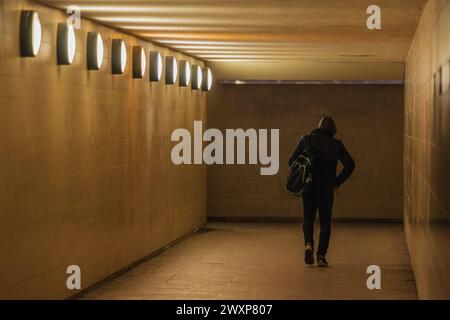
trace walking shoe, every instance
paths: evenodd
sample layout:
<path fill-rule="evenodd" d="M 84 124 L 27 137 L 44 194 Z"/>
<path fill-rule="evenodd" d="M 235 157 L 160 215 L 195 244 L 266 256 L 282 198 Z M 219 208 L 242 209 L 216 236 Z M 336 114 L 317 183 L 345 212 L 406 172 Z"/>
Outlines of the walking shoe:
<path fill-rule="evenodd" d="M 312 245 L 313 244 L 307 243 L 305 249 L 305 263 L 308 265 L 313 265 L 314 263 L 314 249 Z"/>
<path fill-rule="evenodd" d="M 326 260 L 324 255 L 317 255 L 317 266 L 320 267 L 328 267 L 328 264 L 327 260 Z"/>

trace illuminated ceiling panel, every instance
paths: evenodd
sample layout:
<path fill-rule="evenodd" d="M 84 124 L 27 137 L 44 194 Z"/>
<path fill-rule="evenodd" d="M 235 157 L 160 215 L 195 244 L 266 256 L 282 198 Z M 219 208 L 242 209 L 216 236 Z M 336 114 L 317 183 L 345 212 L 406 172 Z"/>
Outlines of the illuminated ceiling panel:
<path fill-rule="evenodd" d="M 366 8 L 374 2 L 370 0 L 288 0 L 284 1 L 274 0 L 146 0 L 135 1 L 103 0 L 99 1 L 57 0 L 39 0 L 44 4 L 63 9 L 71 5 L 78 5 L 82 10 L 81 15 L 151 41 L 208 61 L 244 61 L 249 60 L 262 61 L 297 60 L 332 61 L 337 62 L 362 61 L 403 62 L 408 50 L 422 10 L 426 0 L 379 0 L 375 2 L 382 8 L 382 31 L 369 31 L 366 27 Z"/>

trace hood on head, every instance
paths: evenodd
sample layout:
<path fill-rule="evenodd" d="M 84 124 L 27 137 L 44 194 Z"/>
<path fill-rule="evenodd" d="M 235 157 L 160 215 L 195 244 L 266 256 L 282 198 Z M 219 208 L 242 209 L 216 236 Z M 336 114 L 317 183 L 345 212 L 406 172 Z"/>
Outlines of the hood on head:
<path fill-rule="evenodd" d="M 334 120 L 329 116 L 323 116 L 319 123 L 319 127 L 318 128 L 329 133 L 333 136 L 336 135 L 337 131 L 337 129 Z"/>

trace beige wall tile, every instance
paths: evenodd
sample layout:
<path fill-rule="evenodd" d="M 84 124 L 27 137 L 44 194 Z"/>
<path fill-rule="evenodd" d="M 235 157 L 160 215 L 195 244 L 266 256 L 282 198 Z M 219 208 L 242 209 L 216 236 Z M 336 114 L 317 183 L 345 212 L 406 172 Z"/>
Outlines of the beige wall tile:
<path fill-rule="evenodd" d="M 191 128 L 194 120 L 206 120 L 206 94 L 175 86 L 148 82 L 148 71 L 144 80 L 132 80 L 131 75 L 131 51 L 133 45 L 143 45 L 146 51 L 159 50 L 164 55 L 172 55 L 202 66 L 203 62 L 87 21 L 82 20 L 82 29 L 76 31 L 77 50 L 74 63 L 69 66 L 58 66 L 56 62 L 56 37 L 57 23 L 65 20 L 65 13 L 25 0 L 4 0 L 0 5 L 0 32 L 0 174 L 0 272 L 0 298 L 65 298 L 75 293 L 66 289 L 66 266 L 77 263 L 82 269 L 82 289 L 87 287 L 169 243 L 203 224 L 206 218 L 206 169 L 200 166 L 173 169 L 170 158 L 171 143 L 170 136 L 173 129 L 180 127 Z M 19 50 L 19 19 L 21 9 L 33 9 L 39 12 L 43 28 L 43 43 L 37 58 L 21 58 Z M 105 57 L 101 71 L 87 71 L 86 66 L 86 39 L 88 31 L 101 31 L 105 47 Z M 128 62 L 124 75 L 112 76 L 110 62 L 110 42 L 111 38 L 123 38 L 127 44 Z"/>
<path fill-rule="evenodd" d="M 405 226 L 412 264 L 420 297 L 426 299 L 448 299 L 450 295 L 450 276 L 447 271 L 450 265 L 450 257 L 448 253 L 449 233 L 448 225 L 450 208 L 449 188 L 450 172 L 448 164 L 450 160 L 450 112 L 448 108 L 450 97 L 446 87 L 443 95 L 434 95 L 434 78 L 440 67 L 449 64 L 450 56 L 449 28 L 450 24 L 450 4 L 446 1 L 430 0 L 424 11 L 408 56 L 406 60 L 404 157 L 404 187 L 405 191 L 404 206 Z M 448 65 L 443 68 L 448 70 Z"/>

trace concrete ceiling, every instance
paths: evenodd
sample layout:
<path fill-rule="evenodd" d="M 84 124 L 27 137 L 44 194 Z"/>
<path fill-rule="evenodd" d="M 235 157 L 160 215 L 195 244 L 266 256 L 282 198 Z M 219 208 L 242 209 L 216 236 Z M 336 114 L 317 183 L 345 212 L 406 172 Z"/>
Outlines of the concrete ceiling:
<path fill-rule="evenodd" d="M 408 50 L 426 0 L 232 0 L 135 0 L 131 1 L 113 0 L 82 1 L 78 0 L 39 0 L 41 2 L 54 7 L 63 8 L 73 4 L 80 6 L 83 16 L 149 40 L 210 62 L 227 62 L 240 63 L 279 62 L 296 64 L 300 62 L 327 63 L 403 63 Z M 380 6 L 382 13 L 382 29 L 370 31 L 366 28 L 367 7 L 375 3 Z"/>

